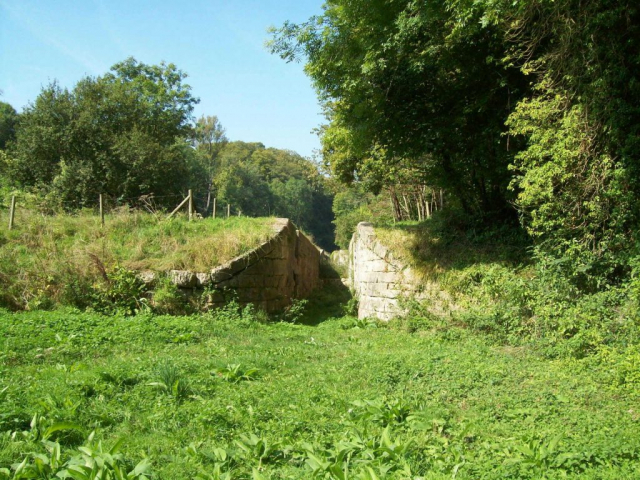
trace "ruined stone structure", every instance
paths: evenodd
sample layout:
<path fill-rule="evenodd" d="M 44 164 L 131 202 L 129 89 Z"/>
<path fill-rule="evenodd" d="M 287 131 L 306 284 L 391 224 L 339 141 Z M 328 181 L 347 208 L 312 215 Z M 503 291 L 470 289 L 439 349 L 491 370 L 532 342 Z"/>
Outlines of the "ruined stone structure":
<path fill-rule="evenodd" d="M 443 304 L 449 302 L 448 296 L 433 282 L 420 279 L 413 269 L 404 262 L 394 256 L 391 248 L 382 244 L 376 237 L 374 227 L 369 223 L 363 222 L 358 225 L 350 243 L 349 252 L 349 276 L 348 283 L 358 301 L 359 306 L 358 313 L 359 318 L 373 317 L 383 320 L 389 320 L 403 312 L 402 300 L 410 297 L 417 300 L 430 302 L 429 309 L 436 313 L 442 313 Z"/>
<path fill-rule="evenodd" d="M 346 272 L 348 270 L 349 260 L 349 252 L 345 250 L 337 250 L 332 252 L 330 256 L 331 261 L 334 265 L 336 267 Z"/>
<path fill-rule="evenodd" d="M 274 235 L 266 242 L 254 249 L 208 272 L 199 273 L 175 270 L 168 272 L 169 277 L 180 289 L 201 290 L 206 288 L 210 296 L 209 302 L 213 306 L 220 305 L 234 297 L 241 303 L 250 303 L 269 312 L 280 310 L 289 305 L 294 298 L 305 298 L 320 284 L 319 273 L 320 253 L 317 247 L 306 237 L 287 219 L 277 219 L 274 228 Z M 155 272 L 142 272 L 140 276 L 146 283 L 152 284 L 157 276 Z"/>

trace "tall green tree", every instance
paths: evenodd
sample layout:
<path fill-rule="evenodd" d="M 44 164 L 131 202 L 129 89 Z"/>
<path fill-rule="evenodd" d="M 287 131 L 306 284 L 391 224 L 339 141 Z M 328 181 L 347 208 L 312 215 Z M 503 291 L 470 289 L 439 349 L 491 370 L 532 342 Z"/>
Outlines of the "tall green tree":
<path fill-rule="evenodd" d="M 375 191 L 385 184 L 385 171 L 402 162 L 410 161 L 423 182 L 447 189 L 452 192 L 466 211 L 480 217 L 500 215 L 510 211 L 509 200 L 514 196 L 508 189 L 510 178 L 508 167 L 515 151 L 513 143 L 506 134 L 505 122 L 513 106 L 528 88 L 524 76 L 518 68 L 500 63 L 506 52 L 502 34 L 496 26 L 481 24 L 481 12 L 469 12 L 462 4 L 421 0 L 330 0 L 325 3 L 324 14 L 300 25 L 286 24 L 275 32 L 270 48 L 287 60 L 305 57 L 305 70 L 315 84 L 330 124 L 322 131 L 323 152 L 334 173 L 344 180 L 368 180 Z"/>
<path fill-rule="evenodd" d="M 130 200 L 144 194 L 155 194 L 161 197 L 182 192 L 189 182 L 188 147 L 186 140 L 192 134 L 191 114 L 197 99 L 192 96 L 190 87 L 182 81 L 187 77 L 173 64 L 147 65 L 130 58 L 113 66 L 110 72 L 100 77 L 85 77 L 71 90 L 63 89 L 55 82 L 44 88 L 33 104 L 25 109 L 16 133 L 12 178 L 21 185 L 37 187 L 47 192 L 63 207 L 69 209 L 94 204 L 98 194 L 103 193 L 122 200 Z"/>
<path fill-rule="evenodd" d="M 207 188 L 206 203 L 204 207 L 204 212 L 208 213 L 211 205 L 211 199 L 216 163 L 220 153 L 228 142 L 228 139 L 225 134 L 225 130 L 216 116 L 206 116 L 202 115 L 196 122 L 193 133 L 193 143 L 197 150 L 207 177 Z"/>
<path fill-rule="evenodd" d="M 15 138 L 15 129 L 18 118 L 18 114 L 14 108 L 8 103 L 4 102 L 0 102 L 0 150 L 6 149 L 7 143 Z"/>
<path fill-rule="evenodd" d="M 313 217 L 313 194 L 311 186 L 305 181 L 301 179 L 290 178 L 285 183 L 279 180 L 275 180 L 269 185 L 274 199 L 274 211 L 280 216 L 289 218 L 299 226 L 305 228 L 311 221 Z"/>
<path fill-rule="evenodd" d="M 238 162 L 230 165 L 216 174 L 214 182 L 219 207 L 226 207 L 227 204 L 231 205 L 234 214 L 236 213 L 254 217 L 267 216 L 273 214 L 272 207 L 272 198 L 268 183 L 261 175 L 257 167 L 248 162 Z"/>
<path fill-rule="evenodd" d="M 214 170 L 213 189 L 218 200 L 218 205 L 222 207 L 229 203 L 234 211 L 253 216 L 272 215 L 291 218 L 299 227 L 312 234 L 318 245 L 331 251 L 335 246 L 332 222 L 334 218 L 332 208 L 333 194 L 327 186 L 327 179 L 320 173 L 317 165 L 296 153 L 291 151 L 265 147 L 262 143 L 234 141 L 224 145 L 219 153 Z"/>

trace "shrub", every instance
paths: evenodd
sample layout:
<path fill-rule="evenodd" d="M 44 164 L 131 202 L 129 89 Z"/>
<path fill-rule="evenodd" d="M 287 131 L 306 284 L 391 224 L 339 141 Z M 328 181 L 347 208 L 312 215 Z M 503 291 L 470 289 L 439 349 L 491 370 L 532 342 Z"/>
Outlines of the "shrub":
<path fill-rule="evenodd" d="M 106 285 L 95 289 L 94 299 L 94 303 L 96 310 L 106 313 L 120 312 L 126 315 L 132 315 L 147 307 L 147 301 L 144 297 L 146 290 L 145 284 L 136 276 L 136 272 L 117 265 L 112 272 L 107 273 L 107 281 Z"/>
<path fill-rule="evenodd" d="M 185 297 L 180 291 L 178 287 L 167 277 L 162 277 L 156 284 L 153 292 L 152 301 L 153 311 L 160 314 L 166 314 L 175 315 L 188 313 L 189 305 Z"/>
<path fill-rule="evenodd" d="M 266 313 L 261 310 L 257 310 L 253 304 L 248 304 L 243 306 L 234 298 L 221 307 L 213 309 L 209 313 L 210 316 L 214 321 L 226 323 L 232 323 L 235 325 L 249 326 L 257 322 L 263 323 L 267 320 Z"/>
<path fill-rule="evenodd" d="M 304 299 L 292 299 L 291 304 L 285 308 L 280 317 L 282 321 L 292 323 L 296 323 L 302 319 L 305 313 L 308 304 L 308 300 Z"/>

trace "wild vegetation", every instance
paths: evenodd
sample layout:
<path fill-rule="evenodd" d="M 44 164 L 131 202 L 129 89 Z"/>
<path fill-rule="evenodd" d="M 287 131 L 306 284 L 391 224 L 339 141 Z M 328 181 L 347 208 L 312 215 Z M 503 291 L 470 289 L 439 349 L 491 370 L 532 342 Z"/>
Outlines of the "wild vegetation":
<path fill-rule="evenodd" d="M 18 194 L 17 229 L 0 232 L 0 306 L 29 312 L 0 311 L 0 478 L 177 478 L 215 479 L 306 478 L 341 479 L 616 479 L 637 478 L 640 461 L 640 242 L 640 141 L 640 5 L 630 0 L 488 0 L 439 2 L 428 0 L 327 0 L 319 17 L 273 29 L 269 49 L 288 61 L 303 60 L 328 120 L 320 129 L 322 164 L 263 144 L 229 140 L 217 116 L 193 117 L 194 97 L 182 71 L 172 64 L 148 65 L 129 58 L 101 76 L 84 78 L 70 90 L 52 82 L 21 112 L 0 101 L 0 220 L 4 226 L 9 197 Z M 233 302 L 218 310 L 186 317 L 170 281 L 159 286 L 153 306 L 132 269 L 207 268 L 247 249 L 269 232 L 269 220 L 244 217 L 289 216 L 324 248 L 346 247 L 358 221 L 374 221 L 379 237 L 424 276 L 449 292 L 452 308 L 440 317 L 409 299 L 407 314 L 387 324 L 352 317 L 354 302 L 344 290 L 327 287 L 308 303 L 297 302 L 276 317 Z M 192 188 L 200 221 L 156 221 L 186 195 Z M 101 230 L 95 212 L 99 193 L 105 196 L 110 221 Z M 231 204 L 232 220 L 211 220 L 215 200 L 219 210 Z"/>
<path fill-rule="evenodd" d="M 425 222 L 404 223 L 375 229 L 380 241 L 394 247 L 392 251 L 425 279 L 433 281 L 450 294 L 450 310 L 447 315 L 450 322 L 476 332 L 495 344 L 515 347 L 526 346 L 549 358 L 583 358 L 592 356 L 594 362 L 604 361 L 614 368 L 638 370 L 637 360 L 640 356 L 640 331 L 638 327 L 638 294 L 634 278 L 619 286 L 588 294 L 583 292 L 562 275 L 562 263 L 534 257 L 530 248 L 530 240 L 525 232 L 504 228 L 499 230 L 474 232 L 465 228 L 465 222 L 442 213 Z M 629 390 L 638 390 L 640 386 L 635 375 L 622 374 L 619 383 Z"/>
<path fill-rule="evenodd" d="M 638 227 L 637 186 L 640 62 L 636 54 L 640 44 L 639 6 L 633 1 L 605 2 L 487 0 L 471 2 L 328 0 L 322 14 L 298 25 L 287 23 L 274 31 L 270 49 L 288 61 L 302 59 L 325 109 L 328 123 L 321 131 L 324 158 L 335 176 L 347 181 L 357 181 L 375 193 L 384 188 L 394 204 L 397 186 L 428 186 L 432 191 L 445 190 L 445 203 L 469 217 L 470 228 L 491 227 L 497 222 L 516 225 L 516 217 L 535 242 L 536 256 L 563 264 L 562 274 L 582 291 L 592 292 L 620 284 L 634 275 Z"/>
<path fill-rule="evenodd" d="M 91 212 L 75 215 L 44 216 L 32 211 L 22 209 L 16 218 L 16 229 L 0 231 L 0 306 L 15 309 L 51 308 L 60 303 L 82 307 L 105 308 L 104 301 L 113 295 L 124 296 L 123 305 L 141 306 L 127 292 L 131 289 L 133 294 L 143 287 L 135 277 L 135 272 L 149 270 L 161 273 L 174 269 L 205 272 L 259 245 L 273 235 L 273 218 L 232 217 L 228 219 L 206 219 L 190 222 L 183 215 L 167 220 L 152 214 L 124 209 L 108 215 L 104 227 L 100 227 L 100 218 Z M 3 224 L 7 220 L 6 215 L 0 215 Z"/>
<path fill-rule="evenodd" d="M 537 337 L 584 355 L 616 345 L 635 356 L 639 323 L 637 292 L 639 215 L 637 187 L 640 61 L 635 53 L 640 46 L 640 9 L 635 2 L 576 2 L 568 0 L 442 2 L 403 0 L 398 2 L 328 0 L 322 14 L 299 24 L 286 23 L 272 31 L 271 50 L 287 61 L 302 60 L 323 104 L 328 122 L 321 130 L 324 160 L 334 176 L 352 184 L 351 190 L 337 193 L 334 203 L 337 244 L 345 247 L 358 220 L 372 221 L 385 230 L 395 248 L 404 248 L 411 261 L 439 276 L 439 282 L 466 299 L 464 323 L 517 344 Z M 399 221 L 430 219 L 405 238 L 406 226 L 392 227 Z M 492 257 L 478 253 L 505 250 Z"/>
<path fill-rule="evenodd" d="M 188 317 L 141 315 L 135 317 L 109 316 L 74 311 L 1 313 L 0 329 L 3 345 L 0 367 L 0 478 L 50 478 L 70 474 L 79 465 L 96 465 L 112 474 L 117 469 L 130 475 L 110 478 L 234 479 L 321 478 L 345 479 L 546 478 L 617 479 L 634 477 L 640 457 L 637 404 L 639 392 L 620 383 L 622 371 L 591 359 L 547 360 L 525 349 L 493 346 L 469 330 L 416 315 L 386 325 L 342 315 L 336 298 L 345 298 L 341 291 L 326 291 L 310 301 L 306 312 L 285 323 L 266 323 L 250 307 L 242 308 L 235 304 L 206 315 Z M 71 478 L 105 478 L 89 473 Z"/>
<path fill-rule="evenodd" d="M 101 76 L 84 78 L 71 89 L 62 87 L 55 81 L 44 87 L 38 97 L 19 114 L 8 104 L 0 101 L 0 208 L 7 208 L 10 193 L 17 193 L 24 206 L 26 197 L 30 208 L 36 208 L 44 214 L 77 212 L 84 208 L 97 209 L 98 197 L 102 193 L 106 209 L 126 206 L 149 210 L 172 210 L 192 189 L 197 213 L 204 217 L 212 217 L 215 198 L 218 217 L 229 207 L 231 215 L 288 217 L 314 235 L 316 242 L 328 249 L 334 248 L 331 204 L 332 192 L 316 164 L 292 151 L 269 148 L 258 142 L 229 141 L 221 122 L 214 116 L 193 117 L 193 108 L 198 102 L 186 81 L 187 75 L 172 64 L 148 65 L 130 58 L 113 66 L 109 72 Z"/>

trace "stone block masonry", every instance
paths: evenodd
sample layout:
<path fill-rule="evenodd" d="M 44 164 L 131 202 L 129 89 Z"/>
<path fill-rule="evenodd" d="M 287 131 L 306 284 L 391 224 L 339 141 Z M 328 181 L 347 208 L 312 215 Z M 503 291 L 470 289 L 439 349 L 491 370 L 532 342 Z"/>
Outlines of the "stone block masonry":
<path fill-rule="evenodd" d="M 433 282 L 420 279 L 413 269 L 404 262 L 395 257 L 390 246 L 385 246 L 377 239 L 373 225 L 369 223 L 363 222 L 358 225 L 350 243 L 349 250 L 348 271 L 349 275 L 348 283 L 358 301 L 358 318 L 374 317 L 383 320 L 389 320 L 403 313 L 402 300 L 408 298 L 414 298 L 420 301 L 428 301 L 434 313 L 442 313 L 442 305 L 449 302 L 448 296 Z"/>
<path fill-rule="evenodd" d="M 276 219 L 274 226 L 274 235 L 266 242 L 254 249 L 208 272 L 170 271 L 168 275 L 172 282 L 182 289 L 194 291 L 207 289 L 210 294 L 209 302 L 211 306 L 218 306 L 233 298 L 244 304 L 250 303 L 269 312 L 279 311 L 292 303 L 293 299 L 306 297 L 320 285 L 320 250 L 287 219 Z M 141 272 L 140 278 L 148 284 L 153 284 L 157 274 L 150 272 Z"/>

